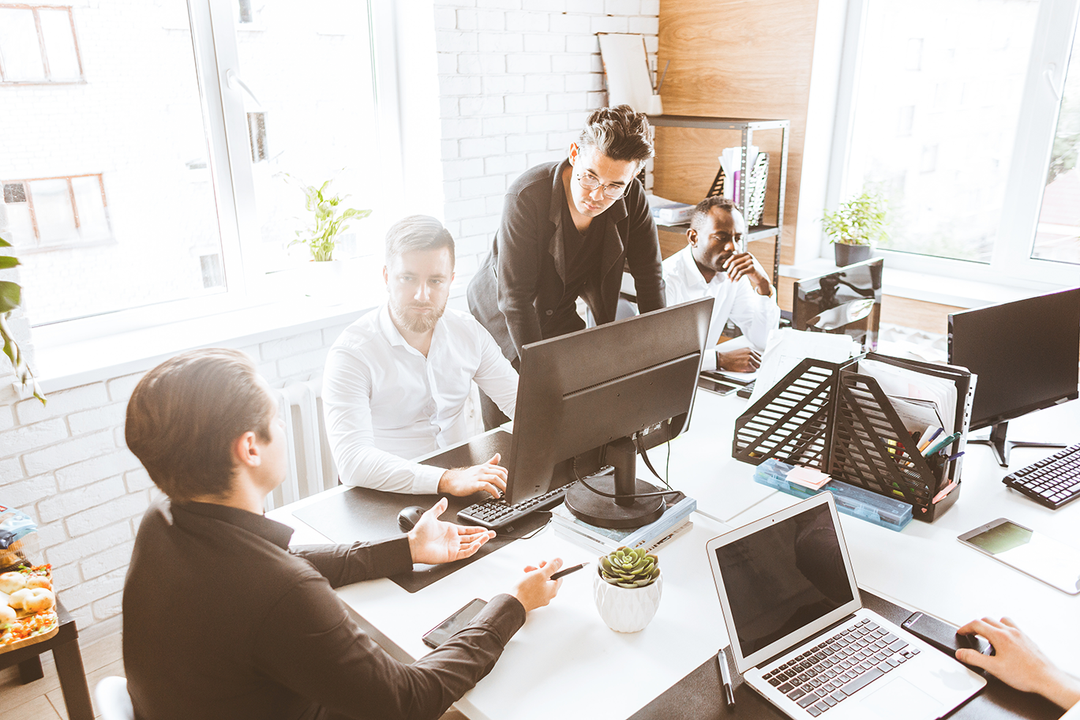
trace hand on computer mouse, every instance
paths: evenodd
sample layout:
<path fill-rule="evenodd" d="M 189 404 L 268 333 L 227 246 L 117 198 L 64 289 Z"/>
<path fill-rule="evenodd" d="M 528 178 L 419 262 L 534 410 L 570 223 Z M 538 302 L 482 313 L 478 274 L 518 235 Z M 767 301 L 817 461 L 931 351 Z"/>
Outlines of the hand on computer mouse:
<path fill-rule="evenodd" d="M 527 566 L 524 570 L 526 574 L 518 583 L 517 587 L 511 594 L 519 600 L 527 612 L 546 605 L 555 597 L 562 582 L 562 578 L 554 581 L 550 579 L 552 575 L 562 568 L 563 562 L 560 558 L 556 558 L 551 561 L 541 561 L 538 566 Z"/>
<path fill-rule="evenodd" d="M 439 520 L 439 516 L 446 511 L 448 501 L 442 497 L 434 506 L 422 514 L 413 529 L 408 532 L 409 545 L 413 563 L 438 564 L 466 558 L 476 553 L 484 543 L 495 537 L 495 532 L 478 527 L 463 526 Z"/>
<path fill-rule="evenodd" d="M 502 457 L 497 453 L 486 463 L 470 467 L 450 469 L 445 471 L 439 481 L 438 492 L 462 497 L 482 491 L 490 494 L 497 500 L 506 489 L 507 469 L 498 465 Z"/>
<path fill-rule="evenodd" d="M 1053 664 L 1031 640 L 1008 618 L 1003 618 L 999 621 L 989 618 L 970 622 L 958 629 L 958 634 L 977 634 L 988 640 L 994 648 L 995 655 L 988 656 L 964 647 L 956 651 L 956 658 L 960 661 L 986 670 L 1002 681 L 1021 691 L 1038 693 L 1064 708 L 1068 708 L 1080 701 L 1080 680 L 1066 673 Z"/>

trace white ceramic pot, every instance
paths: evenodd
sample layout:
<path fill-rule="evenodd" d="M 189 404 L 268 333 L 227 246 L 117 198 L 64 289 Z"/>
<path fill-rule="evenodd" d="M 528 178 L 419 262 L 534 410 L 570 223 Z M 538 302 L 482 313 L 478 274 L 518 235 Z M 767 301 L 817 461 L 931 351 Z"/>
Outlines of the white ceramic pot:
<path fill-rule="evenodd" d="M 605 582 L 597 571 L 594 575 L 594 599 L 600 615 L 608 627 L 617 632 L 632 633 L 643 630 L 653 618 L 658 608 L 662 593 L 663 577 L 662 571 L 655 583 L 641 588 L 624 588 Z"/>

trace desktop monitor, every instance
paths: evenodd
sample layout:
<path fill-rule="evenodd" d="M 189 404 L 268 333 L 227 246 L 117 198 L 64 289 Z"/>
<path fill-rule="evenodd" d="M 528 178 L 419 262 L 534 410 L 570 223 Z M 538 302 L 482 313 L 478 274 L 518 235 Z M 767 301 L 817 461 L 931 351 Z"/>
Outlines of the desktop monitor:
<path fill-rule="evenodd" d="M 508 502 L 519 503 L 608 465 L 615 467 L 614 476 L 592 477 L 587 484 L 614 498 L 596 494 L 579 483 L 566 494 L 566 506 L 577 516 L 593 525 L 614 528 L 635 528 L 657 519 L 665 510 L 664 498 L 655 487 L 636 479 L 636 453 L 672 439 L 685 428 L 691 408 L 713 305 L 713 298 L 705 298 L 524 346 L 520 358 L 520 375 L 511 445 L 510 476 L 506 492 Z"/>
<path fill-rule="evenodd" d="M 792 327 L 796 329 L 849 335 L 861 344 L 864 351 L 876 350 L 881 315 L 883 258 L 874 258 L 819 276 L 795 281 L 793 292 Z"/>
<path fill-rule="evenodd" d="M 1000 466 L 1007 467 L 1010 446 L 1062 447 L 1055 443 L 1006 441 L 1008 421 L 1034 411 L 1078 397 L 1078 354 L 1080 350 L 1080 287 L 1012 302 L 974 309 L 950 315 L 948 319 L 948 350 L 950 363 L 968 368 L 977 378 L 970 425 L 970 430 L 991 427 L 989 440 L 971 440 L 967 442 L 991 445 Z"/>

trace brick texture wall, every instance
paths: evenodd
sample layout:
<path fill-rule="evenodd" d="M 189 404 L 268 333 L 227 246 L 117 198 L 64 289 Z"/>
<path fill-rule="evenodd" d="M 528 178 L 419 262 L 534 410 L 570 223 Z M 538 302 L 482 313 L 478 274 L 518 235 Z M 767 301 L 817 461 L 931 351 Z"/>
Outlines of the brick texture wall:
<path fill-rule="evenodd" d="M 518 174 L 536 163 L 561 159 L 590 111 L 606 103 L 596 32 L 643 33 L 652 60 L 656 54 L 659 0 L 480 0 L 437 3 L 435 13 L 440 92 L 446 222 L 459 244 L 455 306 L 489 245 L 500 216 L 505 188 Z M 123 420 L 126 403 L 141 372 L 52 393 L 45 408 L 33 399 L 19 399 L 6 382 L 0 390 L 0 504 L 21 508 L 37 518 L 44 559 L 53 564 L 63 602 L 83 628 L 119 615 L 123 582 L 139 519 L 157 490 L 123 441 Z M 329 346 L 343 327 L 314 328 L 255 345 L 233 344 L 249 353 L 272 385 L 305 379 L 320 371 Z"/>

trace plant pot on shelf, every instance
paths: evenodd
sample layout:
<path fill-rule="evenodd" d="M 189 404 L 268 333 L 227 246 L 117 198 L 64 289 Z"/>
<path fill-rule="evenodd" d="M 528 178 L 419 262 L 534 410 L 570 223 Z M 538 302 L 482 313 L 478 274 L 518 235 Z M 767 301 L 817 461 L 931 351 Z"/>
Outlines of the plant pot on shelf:
<path fill-rule="evenodd" d="M 853 245 L 838 242 L 834 244 L 835 262 L 838 267 L 843 267 L 857 263 L 869 259 L 871 252 L 871 247 L 868 245 Z"/>
<path fill-rule="evenodd" d="M 634 588 L 626 588 L 611 584 L 603 579 L 598 572 L 594 576 L 594 597 L 599 614 L 607 626 L 614 631 L 626 633 L 634 633 L 643 630 L 652 620 L 656 613 L 661 599 L 663 580 L 663 573 L 649 586 Z"/>

